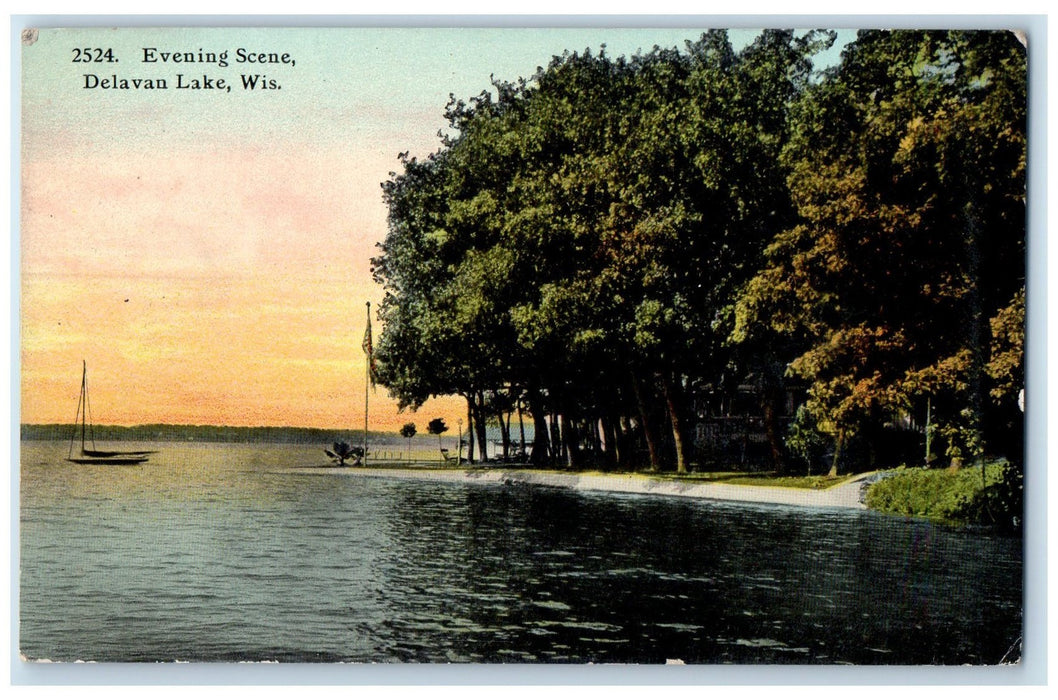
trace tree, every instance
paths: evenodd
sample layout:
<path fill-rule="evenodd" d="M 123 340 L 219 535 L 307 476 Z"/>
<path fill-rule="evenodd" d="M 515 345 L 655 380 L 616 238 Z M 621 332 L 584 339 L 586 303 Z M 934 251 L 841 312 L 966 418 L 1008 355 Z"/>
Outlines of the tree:
<path fill-rule="evenodd" d="M 986 369 L 991 381 L 990 397 L 992 405 L 988 407 L 989 444 L 996 447 L 1018 465 L 1022 465 L 1024 446 L 1025 360 L 1025 290 L 1023 286 L 1015 294 L 1009 305 L 1002 308 L 990 319 L 991 341 L 991 355 Z"/>
<path fill-rule="evenodd" d="M 390 206 L 391 229 L 374 264 L 377 279 L 390 291 L 381 311 L 386 329 L 378 352 L 383 382 L 413 409 L 428 395 L 457 392 L 467 398 L 471 426 L 475 426 L 481 452 L 485 454 L 485 421 L 491 405 L 496 416 L 509 401 L 492 401 L 488 398 L 524 396 L 535 423 L 542 424 L 548 412 L 561 415 L 571 429 L 564 431 L 564 450 L 572 457 L 578 453 L 570 420 L 583 411 L 578 383 L 598 380 L 600 365 L 592 359 L 591 330 L 570 341 L 566 330 L 580 331 L 575 324 L 549 322 L 564 319 L 572 301 L 577 314 L 590 308 L 588 300 L 565 293 L 578 288 L 577 278 L 589 278 L 593 269 L 590 222 L 599 217 L 589 205 L 572 204 L 584 199 L 567 188 L 585 172 L 585 161 L 569 151 L 584 148 L 590 136 L 604 131 L 588 126 L 600 115 L 612 115 L 606 92 L 586 88 L 607 88 L 612 71 L 609 61 L 586 54 L 563 56 L 537 75 L 536 85 L 495 83 L 496 99 L 485 93 L 467 103 L 453 100 L 446 113 L 458 136 L 446 139 L 443 151 L 422 163 L 406 159 L 405 172 L 384 186 Z M 537 430 L 533 454 L 537 460 L 547 457 L 547 431 Z M 570 109 L 590 97 L 595 100 L 591 109 Z"/>
<path fill-rule="evenodd" d="M 615 151 L 612 171 L 621 174 L 621 199 L 607 222 L 608 268 L 599 279 L 610 289 L 616 287 L 624 298 L 620 336 L 631 341 L 627 351 L 638 371 L 654 382 L 664 400 L 673 437 L 677 472 L 688 469 L 687 392 L 692 385 L 718 384 L 735 359 L 727 345 L 733 306 L 744 284 L 758 268 L 763 250 L 774 231 L 792 220 L 794 213 L 778 156 L 786 137 L 788 106 L 806 86 L 811 73 L 810 56 L 833 41 L 832 35 L 768 30 L 742 52 L 735 53 L 724 31 L 711 31 L 687 46 L 687 53 L 656 51 L 636 62 L 636 95 L 624 113 L 628 137 Z"/>
<path fill-rule="evenodd" d="M 414 423 L 410 422 L 403 425 L 399 431 L 401 436 L 407 439 L 408 443 L 408 459 L 411 460 L 411 439 L 417 434 L 417 429 Z"/>
<path fill-rule="evenodd" d="M 992 399 L 1002 405 L 1016 405 L 1025 385 L 1024 345 L 1025 341 L 1025 288 L 1019 288 L 1008 305 L 1000 309 L 990 321 L 991 335 L 991 358 L 988 365 L 988 372 L 993 381 L 993 387 L 990 392 Z"/>
<path fill-rule="evenodd" d="M 404 173 L 383 184 L 384 197 L 389 207 L 389 231 L 384 241 L 378 245 L 382 253 L 371 260 L 374 280 L 385 288 L 385 295 L 377 313 L 384 327 L 375 349 L 378 381 L 396 398 L 400 409 L 416 409 L 431 396 L 458 392 L 458 368 L 453 361 L 451 324 L 432 304 L 437 291 L 447 281 L 447 266 L 443 256 L 443 217 L 445 209 L 444 185 L 447 175 L 446 158 L 440 153 L 421 161 L 401 155 Z"/>
<path fill-rule="evenodd" d="M 443 449 L 441 443 L 441 435 L 448 430 L 448 427 L 443 419 L 444 418 L 435 418 L 430 421 L 428 425 L 428 434 L 438 435 L 439 445 L 439 449 Z"/>
<path fill-rule="evenodd" d="M 445 112 L 452 130 L 441 150 L 423 161 L 403 158 L 404 171 L 384 185 L 391 226 L 372 269 L 387 293 L 379 313 L 385 325 L 377 353 L 380 379 L 405 407 L 417 408 L 428 396 L 446 393 L 463 395 L 484 456 L 486 419 L 493 416 L 506 427 L 505 406 L 523 400 L 536 425 L 533 461 L 549 458 L 575 467 L 592 460 L 615 465 L 627 457 L 632 436 L 644 440 L 652 469 L 673 461 L 678 472 L 690 469 L 688 389 L 723 378 L 735 355 L 725 344 L 738 291 L 759 265 L 761 252 L 771 233 L 794 214 L 777 156 L 786 136 L 788 103 L 808 83 L 810 54 L 827 43 L 813 34 L 769 30 L 742 53 L 733 52 L 725 32 L 710 32 L 681 51 L 661 48 L 629 59 L 608 57 L 604 51 L 562 54 L 526 81 L 493 83 L 493 89 L 467 101 L 453 99 Z M 659 428 L 667 419 L 671 439 Z"/>
<path fill-rule="evenodd" d="M 859 439 L 871 458 L 881 440 L 879 428 L 903 414 L 923 412 L 928 398 L 954 460 L 981 455 L 988 321 L 1024 282 L 1025 51 L 1012 34 L 1004 32 L 865 31 L 846 49 L 841 65 L 796 103 L 790 141 L 782 154 L 800 221 L 777 234 L 766 252 L 766 262 L 739 300 L 734 339 L 781 336 L 790 352 L 789 375 L 809 383 L 807 409 L 820 429 L 834 439 L 834 472 L 851 440 Z"/>

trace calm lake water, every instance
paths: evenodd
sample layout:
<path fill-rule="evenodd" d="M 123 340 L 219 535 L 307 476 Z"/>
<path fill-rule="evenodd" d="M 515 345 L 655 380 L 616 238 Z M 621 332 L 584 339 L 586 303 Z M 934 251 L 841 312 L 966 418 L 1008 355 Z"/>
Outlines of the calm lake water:
<path fill-rule="evenodd" d="M 116 661 L 641 662 L 820 664 L 995 664 L 1021 635 L 1021 540 L 947 531 L 929 524 L 869 513 L 737 505 L 646 496 L 620 496 L 518 486 L 468 485 L 299 473 L 295 466 L 320 463 L 321 450 L 306 447 L 167 444 L 145 466 L 77 466 L 64 461 L 67 445 L 28 442 L 22 444 L 20 650 L 27 659 Z"/>

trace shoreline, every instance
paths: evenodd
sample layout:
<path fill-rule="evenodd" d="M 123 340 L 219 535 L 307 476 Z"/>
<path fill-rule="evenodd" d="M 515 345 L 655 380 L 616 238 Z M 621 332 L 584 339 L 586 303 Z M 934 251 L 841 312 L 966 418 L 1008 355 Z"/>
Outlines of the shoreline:
<path fill-rule="evenodd" d="M 869 475 L 865 474 L 828 489 L 819 490 L 784 487 L 740 485 L 717 483 L 695 483 L 654 477 L 646 474 L 576 474 L 496 468 L 476 469 L 454 468 L 422 469 L 391 467 L 309 467 L 297 469 L 299 473 L 341 475 L 359 477 L 436 481 L 473 484 L 522 484 L 571 489 L 581 491 L 666 496 L 721 501 L 806 507 L 867 510 L 861 499 L 863 482 Z"/>

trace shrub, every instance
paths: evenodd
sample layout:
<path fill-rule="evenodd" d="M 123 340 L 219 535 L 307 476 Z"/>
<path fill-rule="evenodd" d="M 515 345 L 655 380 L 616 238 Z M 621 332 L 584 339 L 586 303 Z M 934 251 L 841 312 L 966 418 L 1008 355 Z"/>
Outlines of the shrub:
<path fill-rule="evenodd" d="M 1023 492 L 1023 477 L 1021 469 L 1011 464 L 997 465 L 998 477 L 985 488 L 978 491 L 975 497 L 966 502 L 963 509 L 956 515 L 960 520 L 971 523 L 985 525 L 1005 534 L 1016 534 L 1022 531 L 1024 505 Z"/>
<path fill-rule="evenodd" d="M 868 491 L 866 501 L 868 507 L 882 512 L 927 518 L 951 524 L 982 524 L 1006 531 L 1015 531 L 1020 527 L 1022 508 L 1020 469 L 1005 463 L 993 463 L 986 467 L 986 485 L 982 485 L 981 468 L 966 468 L 955 471 L 916 468 L 912 469 L 901 468 L 891 476 L 872 485 Z"/>

